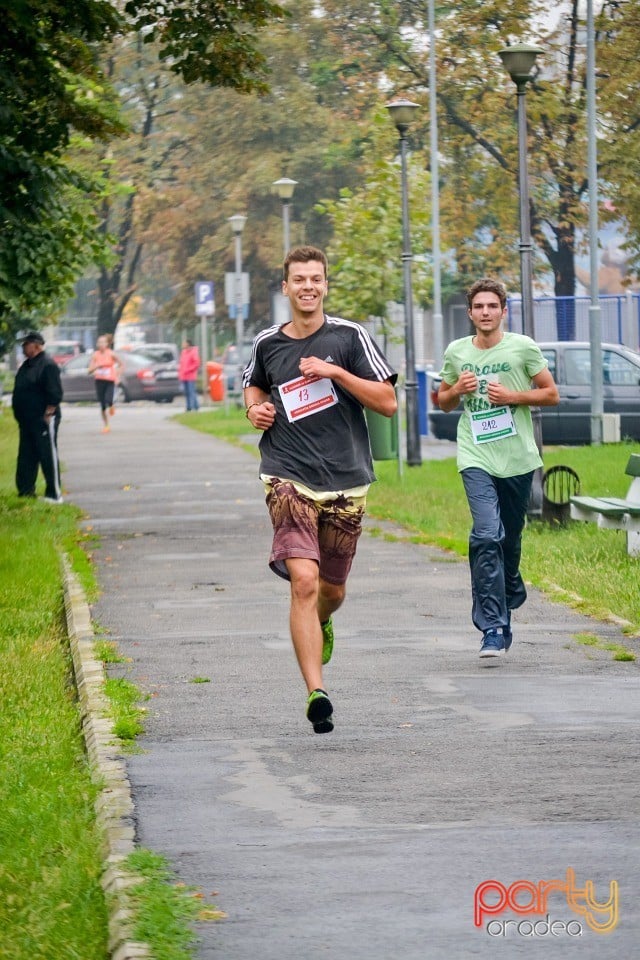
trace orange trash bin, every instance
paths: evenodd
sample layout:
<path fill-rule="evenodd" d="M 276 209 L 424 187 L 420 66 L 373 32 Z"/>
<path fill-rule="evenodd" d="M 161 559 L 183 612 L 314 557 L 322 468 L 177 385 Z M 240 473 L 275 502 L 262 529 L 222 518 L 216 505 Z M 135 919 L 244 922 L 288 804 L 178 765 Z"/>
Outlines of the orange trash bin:
<path fill-rule="evenodd" d="M 223 374 L 223 365 L 217 362 L 210 361 L 206 363 L 206 367 L 209 390 L 209 395 L 212 401 L 220 401 L 224 400 L 225 392 Z"/>

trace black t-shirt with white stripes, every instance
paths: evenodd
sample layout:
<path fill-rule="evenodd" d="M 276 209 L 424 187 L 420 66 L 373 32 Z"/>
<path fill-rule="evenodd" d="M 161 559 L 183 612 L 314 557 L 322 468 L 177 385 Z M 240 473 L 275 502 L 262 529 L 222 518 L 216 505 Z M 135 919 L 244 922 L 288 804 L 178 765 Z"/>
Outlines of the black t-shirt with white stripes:
<path fill-rule="evenodd" d="M 251 358 L 243 373 L 243 387 L 255 386 L 268 394 L 276 409 L 274 426 L 263 433 L 260 443 L 261 461 L 259 473 L 299 481 L 316 491 L 340 491 L 372 482 L 375 478 L 364 411 L 359 401 L 332 380 L 339 402 L 294 422 L 289 422 L 278 387 L 301 376 L 299 366 L 301 358 L 312 356 L 335 364 L 363 379 L 396 383 L 397 375 L 375 343 L 360 324 L 326 315 L 324 324 L 306 339 L 292 339 L 277 325 L 260 332 L 254 340 Z"/>

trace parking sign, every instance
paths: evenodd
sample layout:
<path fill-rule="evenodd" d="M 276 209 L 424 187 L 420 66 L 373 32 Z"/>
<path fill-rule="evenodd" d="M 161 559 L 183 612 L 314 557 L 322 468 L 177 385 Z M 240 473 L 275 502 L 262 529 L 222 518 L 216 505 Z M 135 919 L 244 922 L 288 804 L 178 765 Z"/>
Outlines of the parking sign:
<path fill-rule="evenodd" d="M 197 316 L 202 316 L 213 315 L 215 311 L 214 294 L 214 285 L 213 281 L 201 281 L 195 283 L 195 312 Z"/>

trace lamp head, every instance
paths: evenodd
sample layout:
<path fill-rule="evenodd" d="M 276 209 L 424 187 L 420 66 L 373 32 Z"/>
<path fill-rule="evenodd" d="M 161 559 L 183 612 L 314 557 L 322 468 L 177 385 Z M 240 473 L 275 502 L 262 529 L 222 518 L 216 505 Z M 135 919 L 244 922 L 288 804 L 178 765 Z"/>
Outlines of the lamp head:
<path fill-rule="evenodd" d="M 282 201 L 288 201 L 292 198 L 297 181 L 289 178 L 281 178 L 278 180 L 273 182 L 272 186 L 274 187 L 278 195 Z"/>
<path fill-rule="evenodd" d="M 392 120 L 397 128 L 400 132 L 404 131 L 413 121 L 416 113 L 419 109 L 419 105 L 405 98 L 398 98 L 386 104 L 386 105 Z"/>
<path fill-rule="evenodd" d="M 227 218 L 230 224 L 234 234 L 239 235 L 241 234 L 244 228 L 247 219 L 248 218 L 244 215 L 237 214 Z"/>
<path fill-rule="evenodd" d="M 541 47 L 525 44 L 515 44 L 499 51 L 503 64 L 514 83 L 518 85 L 525 84 L 531 79 L 531 72 L 535 63 L 537 56 L 545 52 Z"/>

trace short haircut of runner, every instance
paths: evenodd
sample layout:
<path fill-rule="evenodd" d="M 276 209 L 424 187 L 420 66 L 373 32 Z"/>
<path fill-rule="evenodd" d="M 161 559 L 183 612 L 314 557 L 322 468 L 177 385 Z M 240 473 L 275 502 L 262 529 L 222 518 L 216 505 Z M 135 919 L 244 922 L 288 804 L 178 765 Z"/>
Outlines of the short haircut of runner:
<path fill-rule="evenodd" d="M 493 293 L 499 298 L 502 309 L 506 307 L 507 295 L 505 286 L 501 282 L 490 278 L 486 277 L 478 280 L 469 288 L 466 294 L 468 308 L 471 309 L 475 296 L 479 293 L 484 292 Z"/>
<path fill-rule="evenodd" d="M 328 261 L 324 252 L 318 248 L 310 245 L 306 245 L 291 249 L 286 255 L 283 266 L 283 277 L 286 282 L 288 280 L 289 268 L 292 263 L 306 263 L 312 261 L 322 262 L 324 268 L 325 280 L 328 278 Z"/>

